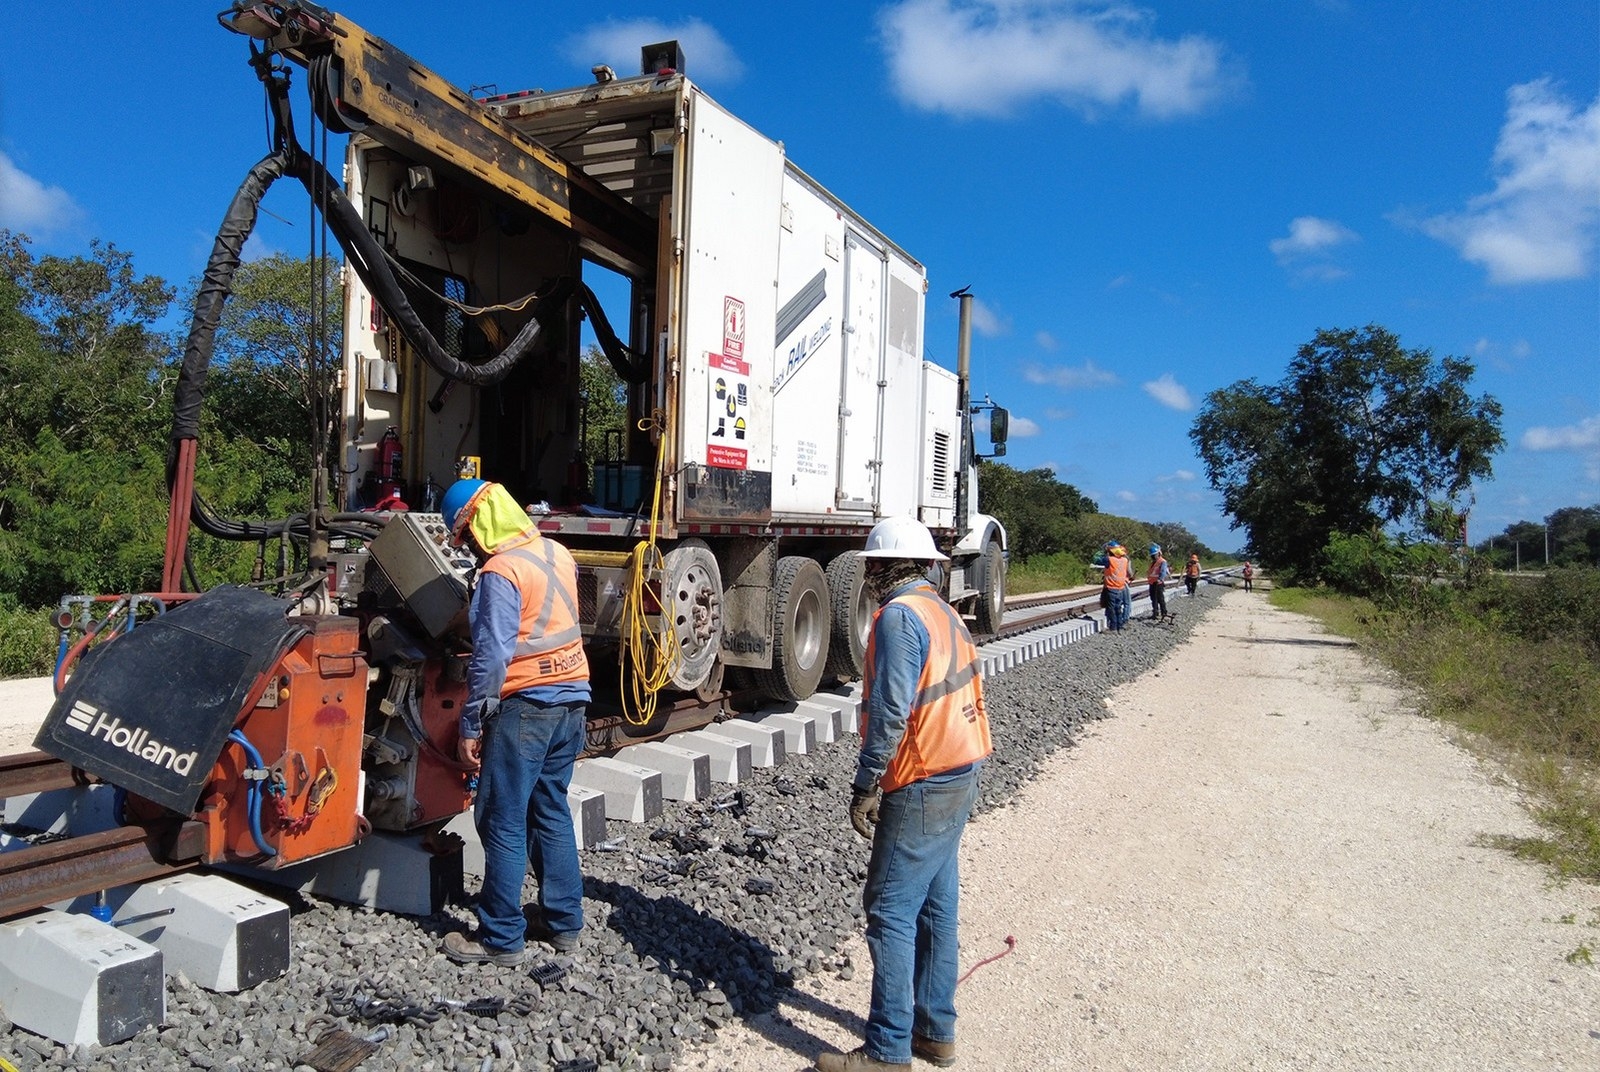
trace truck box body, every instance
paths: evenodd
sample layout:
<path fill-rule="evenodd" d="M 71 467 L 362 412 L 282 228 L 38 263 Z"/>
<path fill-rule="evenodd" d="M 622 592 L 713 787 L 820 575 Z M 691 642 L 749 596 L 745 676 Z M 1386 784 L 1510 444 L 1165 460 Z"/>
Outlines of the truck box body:
<path fill-rule="evenodd" d="M 649 278 L 631 278 L 626 307 L 611 286 L 607 314 L 619 337 L 650 364 L 648 381 L 632 387 L 631 419 L 661 415 L 664 535 L 818 527 L 861 532 L 890 513 L 919 516 L 935 527 L 952 522 L 959 424 L 955 377 L 923 368 L 924 268 L 787 159 L 782 147 L 734 117 L 680 74 L 615 81 L 557 93 L 519 95 L 485 102 L 515 127 L 586 171 L 656 220 L 658 260 Z M 530 358 L 500 387 L 441 389 L 439 375 L 406 355 L 359 281 L 347 291 L 346 366 L 347 506 L 371 506 L 378 445 L 391 426 L 403 442 L 408 506 L 420 508 L 453 478 L 458 456 L 482 457 L 485 477 L 505 482 L 522 499 L 551 505 L 542 527 L 577 537 L 634 534 L 640 507 L 648 514 L 657 461 L 655 436 L 633 433 L 593 464 L 592 484 L 572 466 L 578 447 L 577 321 L 570 320 L 555 352 Z M 512 302 L 562 274 L 597 278 L 595 250 L 459 179 L 438 173 L 416 188 L 413 163 L 368 140 L 355 138 L 347 177 L 352 198 L 375 233 L 428 286 L 476 307 Z M 500 349 L 454 309 L 435 305 L 435 334 L 468 359 Z M 516 334 L 527 314 L 497 312 L 499 342 Z M 588 492 L 604 510 L 564 513 Z"/>

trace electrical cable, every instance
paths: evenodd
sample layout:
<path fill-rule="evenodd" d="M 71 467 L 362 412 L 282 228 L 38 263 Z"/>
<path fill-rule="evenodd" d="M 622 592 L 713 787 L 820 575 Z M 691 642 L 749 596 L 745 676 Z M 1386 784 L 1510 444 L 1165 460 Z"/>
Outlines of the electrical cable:
<path fill-rule="evenodd" d="M 1009 954 L 1015 950 L 1017 942 L 1014 936 L 1008 935 L 1004 938 L 1006 949 L 980 961 L 975 964 L 957 980 L 957 986 L 966 981 L 977 969 L 995 961 Z"/>
<path fill-rule="evenodd" d="M 678 664 L 679 652 L 666 599 L 670 597 L 658 585 L 663 572 L 663 557 L 657 545 L 667 436 L 658 437 L 654 485 L 648 537 L 634 546 L 627 568 L 619 632 L 628 657 L 619 660 L 619 680 L 624 718 L 633 726 L 647 725 L 654 717 L 660 692 L 669 684 Z M 643 597 L 652 581 L 657 581 L 657 627 L 652 630 Z M 641 432 L 659 428 L 659 413 L 639 422 Z"/>

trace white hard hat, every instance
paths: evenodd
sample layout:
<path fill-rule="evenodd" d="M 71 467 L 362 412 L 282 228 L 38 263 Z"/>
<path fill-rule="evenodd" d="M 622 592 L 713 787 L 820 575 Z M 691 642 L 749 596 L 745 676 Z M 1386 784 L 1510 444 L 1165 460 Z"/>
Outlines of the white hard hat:
<path fill-rule="evenodd" d="M 864 550 L 859 553 L 861 558 L 886 558 L 937 561 L 948 561 L 948 557 L 939 552 L 927 527 L 917 520 L 907 516 L 888 517 L 875 525 L 868 536 Z"/>

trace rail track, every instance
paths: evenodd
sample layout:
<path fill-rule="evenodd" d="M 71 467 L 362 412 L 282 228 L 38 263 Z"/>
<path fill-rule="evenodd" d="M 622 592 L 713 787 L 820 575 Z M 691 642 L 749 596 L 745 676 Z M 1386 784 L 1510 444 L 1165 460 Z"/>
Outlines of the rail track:
<path fill-rule="evenodd" d="M 30 844 L 0 855 L 0 919 L 105 889 L 143 881 L 195 867 L 202 850 L 200 824 L 176 820 L 128 825 L 89 835 L 67 836 L 25 831 L 7 831 Z M 628 744 L 714 724 L 754 707 L 754 695 L 730 689 L 703 697 L 687 697 L 664 707 L 644 730 L 628 724 L 620 712 L 598 707 L 592 711 L 586 755 L 601 755 Z M 981 645 L 1086 616 L 1099 607 L 1099 586 L 1087 585 L 1070 589 L 1009 597 L 1002 627 L 994 633 L 973 637 Z M 0 757 L 0 799 L 87 786 L 95 781 L 59 759 L 37 750 Z M 1205 574 L 1207 582 L 1223 581 L 1229 571 L 1216 569 Z M 1145 584 L 1135 582 L 1135 599 L 1145 596 Z"/>

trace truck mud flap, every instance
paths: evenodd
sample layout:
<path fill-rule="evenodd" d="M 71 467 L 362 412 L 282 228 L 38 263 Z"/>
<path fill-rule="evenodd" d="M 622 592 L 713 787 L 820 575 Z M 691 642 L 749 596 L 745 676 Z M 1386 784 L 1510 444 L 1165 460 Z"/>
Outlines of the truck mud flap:
<path fill-rule="evenodd" d="M 35 740 L 35 747 L 124 789 L 183 814 L 192 814 L 202 789 L 253 687 L 306 630 L 298 620 L 285 617 L 289 602 L 246 588 L 224 585 L 85 653 L 62 690 Z"/>

